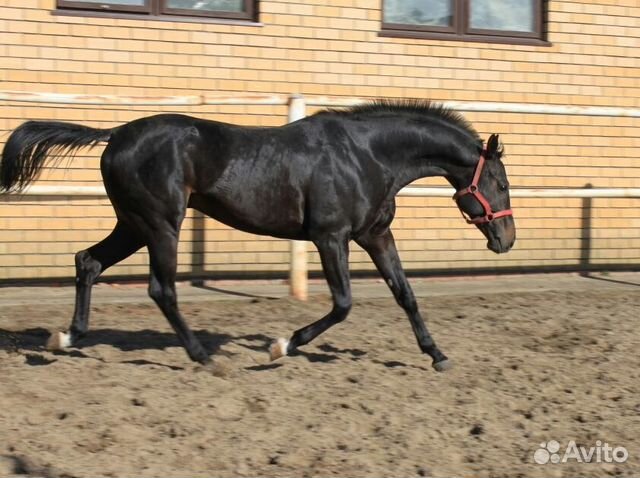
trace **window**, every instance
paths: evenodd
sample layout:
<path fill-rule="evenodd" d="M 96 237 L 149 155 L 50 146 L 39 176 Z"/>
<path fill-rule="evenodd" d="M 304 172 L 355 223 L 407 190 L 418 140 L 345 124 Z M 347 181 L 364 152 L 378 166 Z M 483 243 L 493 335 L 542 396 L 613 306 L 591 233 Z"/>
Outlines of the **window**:
<path fill-rule="evenodd" d="M 165 15 L 209 17 L 246 20 L 255 20 L 256 14 L 256 0 L 105 0 L 84 0 L 80 1 L 58 0 L 56 5 L 61 9 L 72 9 L 76 10 L 142 14 L 158 16 Z"/>
<path fill-rule="evenodd" d="M 509 43 L 541 43 L 543 39 L 543 0 L 383 0 L 382 34 L 390 36 L 419 37 L 441 39 L 456 39 L 468 41 L 489 41 Z"/>

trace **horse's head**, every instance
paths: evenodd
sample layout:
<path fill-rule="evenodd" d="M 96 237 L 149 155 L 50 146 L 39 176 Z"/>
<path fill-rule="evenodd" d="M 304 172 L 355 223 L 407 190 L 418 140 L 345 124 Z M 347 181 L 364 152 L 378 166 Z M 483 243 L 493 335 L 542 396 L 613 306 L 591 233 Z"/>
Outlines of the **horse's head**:
<path fill-rule="evenodd" d="M 485 149 L 481 152 L 479 161 L 476 167 L 471 184 L 457 192 L 454 197 L 461 211 L 468 216 L 467 222 L 476 225 L 488 240 L 487 247 L 494 252 L 501 253 L 509 251 L 514 244 L 516 236 L 515 225 L 510 207 L 509 186 L 505 168 L 501 160 L 503 149 L 499 142 L 498 135 L 493 134 L 489 139 Z"/>

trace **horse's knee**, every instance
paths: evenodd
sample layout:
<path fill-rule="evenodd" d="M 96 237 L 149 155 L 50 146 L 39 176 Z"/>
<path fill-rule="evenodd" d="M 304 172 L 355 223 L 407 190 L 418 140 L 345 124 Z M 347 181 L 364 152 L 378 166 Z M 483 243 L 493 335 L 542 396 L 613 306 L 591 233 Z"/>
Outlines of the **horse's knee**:
<path fill-rule="evenodd" d="M 102 267 L 100 262 L 92 257 L 88 250 L 83 250 L 76 253 L 75 257 L 76 273 L 76 282 L 86 285 L 91 285 L 95 281 L 102 271 Z"/>
<path fill-rule="evenodd" d="M 417 302 L 413 294 L 400 293 L 396 298 L 397 302 L 406 312 L 411 314 L 417 312 L 418 308 Z"/>
<path fill-rule="evenodd" d="M 148 295 L 156 304 L 161 305 L 163 298 L 163 292 L 162 287 L 158 282 L 153 281 L 149 284 L 148 291 Z"/>
<path fill-rule="evenodd" d="M 149 286 L 148 290 L 148 294 L 155 303 L 162 309 L 176 304 L 176 295 L 172 288 L 167 286 L 163 286 L 155 281 L 152 281 Z"/>

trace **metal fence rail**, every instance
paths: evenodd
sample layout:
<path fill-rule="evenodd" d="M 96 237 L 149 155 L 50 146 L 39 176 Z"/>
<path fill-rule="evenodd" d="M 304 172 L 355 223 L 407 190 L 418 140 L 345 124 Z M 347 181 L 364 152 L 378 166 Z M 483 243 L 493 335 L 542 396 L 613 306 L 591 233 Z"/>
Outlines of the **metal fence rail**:
<path fill-rule="evenodd" d="M 247 94 L 243 95 L 219 95 L 213 94 L 178 96 L 155 96 L 151 97 L 129 96 L 41 93 L 11 91 L 0 91 L 0 101 L 15 102 L 110 106 L 187 106 L 210 105 L 288 105 L 288 121 L 292 122 L 306 117 L 306 106 L 323 107 L 346 107 L 360 104 L 371 100 L 366 98 L 356 98 L 321 96 Z M 454 110 L 469 112 L 489 112 L 620 117 L 640 118 L 640 109 L 611 107 L 589 107 L 558 105 L 482 102 L 463 102 L 449 101 L 442 104 Z M 640 188 L 597 188 L 571 189 L 561 188 L 533 189 L 517 188 L 510 191 L 511 197 L 535 198 L 619 198 L 640 197 Z M 290 291 L 293 296 L 303 300 L 307 298 L 307 265 L 306 242 L 291 241 L 290 254 Z M 52 186 L 34 185 L 17 194 L 28 196 L 107 197 L 103 186 Z M 430 197 L 451 197 L 453 192 L 450 188 L 409 186 L 399 192 L 399 196 Z"/>

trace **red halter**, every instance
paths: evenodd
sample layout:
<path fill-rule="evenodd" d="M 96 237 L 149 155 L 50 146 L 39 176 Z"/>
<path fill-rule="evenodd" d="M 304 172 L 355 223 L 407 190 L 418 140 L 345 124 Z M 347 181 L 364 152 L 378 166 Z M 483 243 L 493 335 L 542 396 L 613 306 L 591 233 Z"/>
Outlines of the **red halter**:
<path fill-rule="evenodd" d="M 478 184 L 482 170 L 484 166 L 485 160 L 486 149 L 482 150 L 471 184 L 467 187 L 456 192 L 453 197 L 467 223 L 472 224 L 476 224 L 489 223 L 498 218 L 511 215 L 513 214 L 511 208 L 496 212 L 493 211 L 488 201 L 478 188 Z M 473 195 L 483 208 L 484 212 L 484 216 L 473 218 L 467 217 L 459 205 L 459 198 L 468 194 Z"/>

